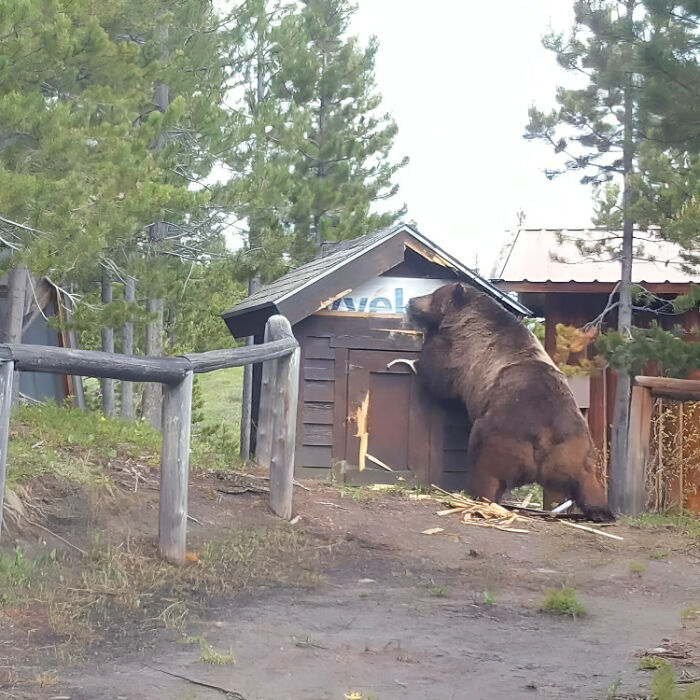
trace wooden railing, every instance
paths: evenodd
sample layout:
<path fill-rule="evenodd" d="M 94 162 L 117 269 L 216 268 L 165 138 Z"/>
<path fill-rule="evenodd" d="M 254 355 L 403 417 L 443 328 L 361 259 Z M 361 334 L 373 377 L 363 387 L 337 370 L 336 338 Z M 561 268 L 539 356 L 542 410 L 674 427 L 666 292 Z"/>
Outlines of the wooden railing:
<path fill-rule="evenodd" d="M 109 378 L 134 382 L 159 382 L 165 385 L 163 404 L 163 436 L 160 477 L 159 522 L 159 555 L 173 564 L 184 564 L 186 551 L 187 510 L 193 374 L 263 362 L 263 373 L 266 380 L 261 390 L 261 408 L 266 407 L 260 417 L 261 449 L 259 463 L 270 468 L 270 506 L 274 513 L 285 519 L 291 518 L 297 402 L 299 378 L 299 347 L 286 317 L 273 315 L 267 322 L 264 344 L 174 357 L 149 357 L 31 345 L 0 344 L 0 527 L 2 522 L 13 377 L 14 370 Z"/>

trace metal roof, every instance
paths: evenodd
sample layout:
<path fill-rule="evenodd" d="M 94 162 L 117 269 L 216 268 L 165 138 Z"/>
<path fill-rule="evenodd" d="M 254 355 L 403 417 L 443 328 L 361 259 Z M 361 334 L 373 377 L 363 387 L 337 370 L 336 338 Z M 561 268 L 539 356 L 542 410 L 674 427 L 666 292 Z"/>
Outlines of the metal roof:
<path fill-rule="evenodd" d="M 466 280 L 498 300 L 515 314 L 530 315 L 528 309 L 441 249 L 411 225 L 400 223 L 357 238 L 325 246 L 320 255 L 308 263 L 293 270 L 274 282 L 262 288 L 222 315 L 233 335 L 239 337 L 259 332 L 269 316 L 275 313 L 281 313 L 287 316 L 292 324 L 319 310 L 333 297 L 347 292 L 373 277 L 389 270 L 402 262 L 405 250 L 411 246 L 411 241 L 426 249 L 427 258 L 450 269 L 456 278 Z"/>
<path fill-rule="evenodd" d="M 567 282 L 587 283 L 592 282 L 616 283 L 620 277 L 620 263 L 618 258 L 600 259 L 596 256 L 582 253 L 577 246 L 577 241 L 591 244 L 615 237 L 621 237 L 621 232 L 597 228 L 584 229 L 521 229 L 515 232 L 510 240 L 503 248 L 491 277 L 495 280 L 506 282 L 560 283 Z M 655 284 L 664 283 L 685 284 L 700 281 L 700 272 L 692 272 L 682 256 L 681 246 L 654 238 L 654 232 L 635 231 L 635 258 L 633 266 L 633 282 Z"/>

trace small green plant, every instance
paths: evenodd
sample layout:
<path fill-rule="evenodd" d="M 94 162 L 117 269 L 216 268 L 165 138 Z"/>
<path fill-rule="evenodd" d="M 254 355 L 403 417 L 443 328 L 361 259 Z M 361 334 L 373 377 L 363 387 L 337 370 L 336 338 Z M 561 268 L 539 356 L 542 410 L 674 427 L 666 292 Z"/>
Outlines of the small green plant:
<path fill-rule="evenodd" d="M 12 554 L 0 554 L 0 602 L 8 602 L 23 595 L 20 591 L 27 591 L 36 580 L 44 576 L 48 567 L 56 562 L 56 548 L 41 554 L 32 560 L 26 558 L 21 547 L 17 546 Z"/>
<path fill-rule="evenodd" d="M 668 665 L 668 661 L 660 657 L 654 656 L 643 656 L 640 660 L 640 669 L 645 670 L 657 670 L 664 667 L 664 666 Z"/>
<path fill-rule="evenodd" d="M 629 567 L 630 565 L 630 570 L 632 574 L 639 576 L 646 570 L 646 563 L 635 561 L 631 561 Z"/>
<path fill-rule="evenodd" d="M 666 664 L 655 673 L 652 679 L 649 696 L 651 700 L 700 700 L 700 683 L 694 683 L 684 688 L 680 688 L 675 676 L 674 669 L 670 664 Z"/>
<path fill-rule="evenodd" d="M 617 697 L 617 693 L 620 688 L 622 684 L 622 680 L 618 678 L 612 685 L 608 688 L 606 696 L 607 700 L 613 700 Z"/>
<path fill-rule="evenodd" d="M 700 607 L 691 607 L 684 609 L 681 613 L 681 620 L 684 627 L 687 622 L 694 620 L 700 619 Z"/>
<path fill-rule="evenodd" d="M 495 605 L 496 601 L 496 599 L 494 595 L 488 591 L 484 591 L 484 603 L 487 605 Z"/>
<path fill-rule="evenodd" d="M 574 589 L 570 587 L 564 587 L 560 589 L 550 588 L 547 589 L 544 601 L 541 605 L 541 610 L 553 614 L 576 617 L 579 616 L 585 616 L 587 612 L 586 608 L 578 601 Z"/>
<path fill-rule="evenodd" d="M 211 645 L 202 635 L 194 636 L 190 636 L 186 635 L 183 639 L 184 643 L 199 645 L 201 654 L 200 661 L 214 665 L 229 665 L 237 663 L 235 657 L 231 650 L 227 653 L 221 652 Z"/>
<path fill-rule="evenodd" d="M 432 580 L 427 586 L 429 594 L 434 597 L 444 598 L 449 597 L 449 590 L 447 587 L 441 586 L 437 584 Z"/>

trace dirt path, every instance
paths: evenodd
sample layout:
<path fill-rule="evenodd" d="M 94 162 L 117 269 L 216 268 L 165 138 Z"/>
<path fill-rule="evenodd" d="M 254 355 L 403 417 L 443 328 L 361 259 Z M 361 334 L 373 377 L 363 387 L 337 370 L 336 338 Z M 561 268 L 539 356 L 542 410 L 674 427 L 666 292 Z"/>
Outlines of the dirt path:
<path fill-rule="evenodd" d="M 668 529 L 637 529 L 619 523 L 609 530 L 625 538 L 623 543 L 569 530 L 558 524 L 537 523 L 532 534 L 522 535 L 472 527 L 435 515 L 436 505 L 387 494 L 365 502 L 341 497 L 336 489 L 314 485 L 311 492 L 297 493 L 298 526 L 317 540 L 324 581 L 312 589 L 260 590 L 209 609 L 205 620 L 188 628 L 188 635 L 201 635 L 211 647 L 235 654 L 236 664 L 214 665 L 202 662 L 199 646 L 184 643 L 174 630 L 162 630 L 148 650 L 117 655 L 96 650 L 95 661 L 61 671 L 57 683 L 40 697 L 99 700 L 245 698 L 249 700 L 340 700 L 354 691 L 366 699 L 487 700 L 501 698 L 569 698 L 645 697 L 652 674 L 639 670 L 638 652 L 664 645 L 687 657 L 673 660 L 676 666 L 700 677 L 700 620 L 681 618 L 685 610 L 700 607 L 700 549 L 680 534 Z M 538 610 L 546 587 L 572 586 L 590 614 L 577 620 L 549 615 Z M 246 495 L 227 498 L 219 516 L 270 523 L 262 497 Z M 194 498 L 192 515 L 205 524 L 211 506 Z M 422 529 L 443 526 L 446 532 L 426 537 Z M 191 681 L 218 686 L 241 695 L 229 694 Z"/>

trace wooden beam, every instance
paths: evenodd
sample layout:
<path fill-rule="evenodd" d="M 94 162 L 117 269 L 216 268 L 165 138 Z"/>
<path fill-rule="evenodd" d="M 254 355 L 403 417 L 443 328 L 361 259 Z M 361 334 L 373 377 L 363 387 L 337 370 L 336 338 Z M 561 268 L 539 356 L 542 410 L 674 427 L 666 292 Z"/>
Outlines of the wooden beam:
<path fill-rule="evenodd" d="M 291 355 L 299 345 L 293 337 L 273 341 L 265 345 L 227 349 L 174 357 L 133 356 L 95 351 L 76 350 L 51 346 L 10 344 L 0 345 L 0 360 L 14 361 L 17 370 L 111 378 L 136 382 L 156 382 L 171 384 L 180 382 L 188 371 L 200 373 L 265 361 Z"/>
<path fill-rule="evenodd" d="M 272 438 L 270 460 L 270 507 L 275 514 L 287 520 L 292 518 L 294 463 L 299 380 L 300 352 L 298 346 L 291 356 L 280 357 L 276 361 L 273 399 L 271 407 Z M 291 326 L 286 318 L 280 315 L 271 317 L 268 322 L 269 336 L 272 341 L 285 338 L 293 338 Z"/>
<path fill-rule="evenodd" d="M 171 563 L 181 565 L 185 562 L 188 495 L 189 455 L 190 445 L 193 373 L 189 370 L 182 381 L 165 387 L 163 407 L 163 437 L 160 480 L 159 525 L 159 555 Z"/>
<path fill-rule="evenodd" d="M 211 351 L 203 353 L 188 354 L 181 356 L 189 361 L 193 371 L 197 373 L 204 373 L 216 370 L 262 362 L 290 355 L 299 346 L 293 336 L 289 338 L 282 338 L 268 342 L 263 345 L 256 345 Z"/>
<path fill-rule="evenodd" d="M 276 360 L 263 362 L 260 388 L 260 395 L 256 437 L 255 460 L 259 465 L 269 469 L 271 460 L 273 433 L 272 405 L 274 401 L 276 374 Z M 265 327 L 263 347 L 268 346 L 271 341 L 271 328 L 268 320 Z"/>
<path fill-rule="evenodd" d="M 573 281 L 561 282 L 509 281 L 495 280 L 491 283 L 503 292 L 533 293 L 611 293 L 616 283 L 610 282 L 579 282 Z M 691 283 L 677 283 L 667 282 L 655 283 L 639 282 L 647 291 L 657 294 L 686 294 L 690 291 Z"/>
<path fill-rule="evenodd" d="M 0 363 L 0 534 L 2 526 L 4 494 L 6 478 L 6 470 L 9 432 L 10 428 L 10 416 L 12 404 L 12 397 L 14 370 L 12 361 L 4 361 Z"/>
<path fill-rule="evenodd" d="M 620 511 L 626 515 L 637 516 L 645 510 L 646 500 L 646 492 L 645 469 L 649 453 L 649 447 L 651 428 L 652 407 L 653 406 L 651 389 L 637 384 L 632 390 L 628 443 L 628 456 L 627 467 L 623 487 L 620 494 Z"/>
<path fill-rule="evenodd" d="M 94 351 L 76 350 L 51 346 L 33 345 L 6 344 L 0 346 L 0 360 L 14 360 L 17 370 L 110 378 L 140 382 L 177 383 L 183 379 L 191 364 L 184 358 L 173 358 L 132 356 Z"/>
<path fill-rule="evenodd" d="M 691 380 L 660 377 L 655 377 L 637 376 L 634 381 L 636 385 L 649 388 L 654 396 L 669 398 L 684 401 L 700 401 L 700 380 Z"/>

